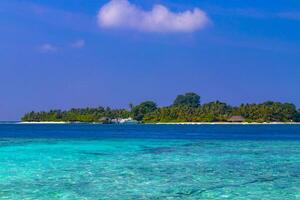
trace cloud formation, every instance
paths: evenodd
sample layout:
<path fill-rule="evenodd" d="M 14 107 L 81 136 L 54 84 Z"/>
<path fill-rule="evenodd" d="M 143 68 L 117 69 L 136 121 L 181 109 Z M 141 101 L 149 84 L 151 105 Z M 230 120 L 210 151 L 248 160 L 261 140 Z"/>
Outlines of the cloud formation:
<path fill-rule="evenodd" d="M 59 49 L 57 47 L 51 44 L 47 43 L 44 43 L 46 44 L 42 44 L 39 48 L 39 51 L 43 53 L 51 52 L 55 52 Z"/>
<path fill-rule="evenodd" d="M 80 39 L 82 40 L 78 40 L 72 43 L 71 46 L 73 48 L 75 48 L 79 49 L 84 47 L 85 45 L 85 40 Z"/>
<path fill-rule="evenodd" d="M 277 14 L 277 16 L 284 19 L 295 20 L 299 21 L 300 19 L 300 12 L 281 12 Z"/>
<path fill-rule="evenodd" d="M 132 4 L 127 0 L 112 0 L 100 8 L 97 18 L 99 26 L 105 28 L 124 28 L 147 32 L 193 32 L 203 28 L 209 23 L 209 19 L 205 12 L 198 8 L 193 8 L 195 9 L 176 13 L 171 11 L 166 7 L 162 5 L 154 5 L 151 11 L 146 11 Z"/>

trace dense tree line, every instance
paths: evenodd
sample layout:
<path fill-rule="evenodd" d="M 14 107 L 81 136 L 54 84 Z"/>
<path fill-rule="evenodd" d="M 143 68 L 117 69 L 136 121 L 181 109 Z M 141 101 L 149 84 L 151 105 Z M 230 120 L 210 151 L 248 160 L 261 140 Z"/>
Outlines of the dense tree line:
<path fill-rule="evenodd" d="M 58 122 L 62 121 L 73 122 L 99 122 L 105 120 L 104 118 L 127 118 L 131 115 L 130 111 L 129 111 L 125 109 L 113 109 L 107 108 L 100 107 L 96 108 L 90 108 L 74 109 L 74 108 L 66 111 L 56 110 L 51 110 L 48 112 L 32 112 L 28 113 L 23 116 L 22 121 L 51 121 Z"/>
<path fill-rule="evenodd" d="M 131 103 L 130 110 L 122 109 L 113 109 L 100 107 L 98 108 L 72 109 L 66 111 L 56 110 L 52 110 L 48 112 L 32 112 L 25 114 L 22 120 L 25 121 L 54 121 L 87 122 L 100 122 L 108 118 L 126 118 L 131 117 L 139 121 L 142 121 L 146 123 L 169 122 L 220 122 L 227 121 L 232 116 L 236 116 L 236 115 L 244 117 L 246 121 L 251 122 L 300 122 L 300 110 L 298 110 L 294 104 L 268 101 L 260 104 L 242 104 L 238 107 L 234 107 L 222 102 L 217 101 L 203 104 L 200 104 L 200 96 L 194 93 L 187 93 L 182 95 L 178 95 L 171 106 L 157 108 L 156 102 L 150 101 L 146 101 L 134 107 Z"/>
<path fill-rule="evenodd" d="M 209 122 L 226 121 L 232 114 L 233 108 L 222 102 L 217 101 L 215 102 L 208 103 L 201 106 L 193 107 L 185 105 L 181 105 L 177 106 L 173 105 L 172 106 L 159 108 L 153 112 L 145 115 L 144 120 L 146 122 Z"/>

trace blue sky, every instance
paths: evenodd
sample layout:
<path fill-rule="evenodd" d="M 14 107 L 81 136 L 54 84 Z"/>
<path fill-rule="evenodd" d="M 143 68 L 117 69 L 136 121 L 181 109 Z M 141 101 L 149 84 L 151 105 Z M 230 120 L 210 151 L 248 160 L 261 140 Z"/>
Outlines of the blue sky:
<path fill-rule="evenodd" d="M 109 106 L 114 108 L 127 107 L 130 102 L 136 104 L 145 100 L 154 100 L 161 106 L 170 104 L 177 94 L 192 91 L 199 93 L 202 97 L 202 102 L 220 100 L 235 105 L 245 102 L 260 102 L 268 100 L 292 102 L 300 107 L 300 2 L 293 0 L 258 1 L 248 0 L 147 0 L 143 1 L 131 0 L 126 4 L 131 12 L 117 21 L 99 18 L 99 13 L 104 6 L 111 5 L 109 0 L 0 0 L 0 70 L 0 120 L 17 120 L 26 112 L 33 110 L 47 110 L 53 108 L 64 109 L 74 107 L 99 106 Z M 153 6 L 161 4 L 167 11 L 167 17 L 161 19 L 160 23 L 148 25 L 147 21 L 148 17 L 153 17 Z M 188 12 L 190 16 L 183 21 L 179 14 Z M 203 12 L 207 18 L 196 15 Z"/>

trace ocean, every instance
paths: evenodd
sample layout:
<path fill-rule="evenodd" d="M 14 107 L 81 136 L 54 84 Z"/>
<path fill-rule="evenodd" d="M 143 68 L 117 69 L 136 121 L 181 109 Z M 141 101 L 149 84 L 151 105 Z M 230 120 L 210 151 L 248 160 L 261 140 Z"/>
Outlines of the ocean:
<path fill-rule="evenodd" d="M 300 199 L 300 125 L 110 125 L 76 124 L 7 124 L 0 124 L 0 199 L 19 200 L 52 200 L 56 199 L 71 200 L 144 200 L 185 199 L 189 200 L 210 199 L 244 199 L 289 200 Z"/>

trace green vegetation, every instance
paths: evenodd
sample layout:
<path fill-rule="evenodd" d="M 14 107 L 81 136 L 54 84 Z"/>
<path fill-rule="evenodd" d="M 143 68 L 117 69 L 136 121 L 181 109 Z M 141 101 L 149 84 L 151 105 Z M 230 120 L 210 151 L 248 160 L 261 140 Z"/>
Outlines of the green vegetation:
<path fill-rule="evenodd" d="M 298 110 L 294 104 L 268 101 L 260 104 L 242 104 L 238 107 L 234 107 L 222 102 L 217 101 L 203 104 L 200 104 L 200 96 L 194 93 L 187 93 L 183 95 L 178 95 L 171 106 L 163 107 L 158 108 L 155 102 L 149 101 L 144 102 L 136 106 L 130 105 L 130 111 L 125 109 L 113 109 L 100 107 L 98 108 L 72 109 L 66 111 L 56 110 L 52 110 L 48 112 L 31 112 L 24 115 L 21 121 L 53 121 L 57 122 L 61 121 L 78 122 L 103 122 L 108 118 L 112 119 L 117 118 L 126 118 L 131 117 L 137 120 L 146 123 L 171 122 L 223 122 L 228 120 L 232 116 L 240 116 L 244 117 L 246 121 L 251 122 L 300 122 L 300 110 Z"/>
<path fill-rule="evenodd" d="M 147 101 L 145 102 L 144 102 L 137 106 L 133 107 L 131 112 L 134 119 L 140 121 L 142 121 L 144 118 L 144 116 L 155 111 L 156 109 L 157 111 L 157 107 L 156 103 L 155 103 L 151 101 Z"/>
<path fill-rule="evenodd" d="M 194 93 L 187 93 L 183 95 L 178 95 L 174 101 L 173 106 L 185 106 L 192 107 L 196 108 L 196 107 L 200 106 L 200 96 Z"/>
<path fill-rule="evenodd" d="M 127 118 L 131 115 L 130 111 L 123 109 L 113 109 L 107 108 L 100 107 L 96 108 L 92 108 L 76 109 L 71 109 L 67 111 L 55 110 L 51 110 L 48 112 L 32 112 L 25 114 L 23 118 L 22 117 L 22 121 L 30 121 L 28 122 L 37 121 L 37 122 L 44 121 L 49 121 L 58 122 L 62 121 L 75 122 L 100 122 L 105 118 Z"/>

